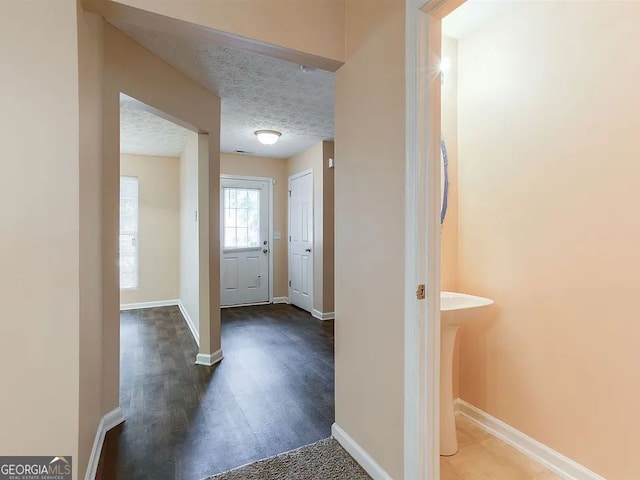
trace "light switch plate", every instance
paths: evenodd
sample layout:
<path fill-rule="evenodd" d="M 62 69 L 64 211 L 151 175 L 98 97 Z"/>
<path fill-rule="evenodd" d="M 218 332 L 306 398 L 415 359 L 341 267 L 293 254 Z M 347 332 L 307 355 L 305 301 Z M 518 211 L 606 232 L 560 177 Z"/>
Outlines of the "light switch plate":
<path fill-rule="evenodd" d="M 281 238 L 281 232 L 279 231 L 274 231 L 274 240 L 280 240 Z"/>
<path fill-rule="evenodd" d="M 335 162 L 334 158 L 329 158 L 329 168 L 334 168 L 335 164 Z"/>

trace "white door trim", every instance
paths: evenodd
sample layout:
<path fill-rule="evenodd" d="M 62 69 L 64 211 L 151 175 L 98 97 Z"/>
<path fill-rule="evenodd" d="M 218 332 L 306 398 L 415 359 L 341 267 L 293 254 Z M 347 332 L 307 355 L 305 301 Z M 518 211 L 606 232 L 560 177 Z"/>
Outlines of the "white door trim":
<path fill-rule="evenodd" d="M 290 176 L 288 178 L 287 211 L 287 247 L 288 295 L 289 302 L 292 297 L 291 292 L 291 243 L 289 239 L 291 230 L 290 222 L 291 218 L 290 201 L 291 181 L 306 175 L 311 175 L 312 211 L 312 237 L 313 241 L 312 258 L 311 267 L 312 265 L 310 294 L 311 300 L 311 313 L 314 308 L 314 290 L 315 260 L 315 242 L 316 238 L 315 225 L 315 196 L 313 170 L 314 169 L 310 168 Z"/>
<path fill-rule="evenodd" d="M 245 176 L 225 174 L 220 174 L 220 180 L 240 180 L 266 182 L 268 183 L 268 190 L 267 194 L 268 198 L 268 214 L 269 218 L 268 225 L 269 251 L 269 280 L 269 303 L 273 303 L 273 269 L 274 263 L 273 259 L 274 253 L 274 243 L 273 207 L 273 186 L 276 180 L 272 177 Z M 222 217 L 220 220 L 222 229 Z M 222 210 L 222 202 L 220 207 Z M 222 193 L 222 188 L 220 190 Z"/>
<path fill-rule="evenodd" d="M 311 168 L 305 170 L 292 175 L 288 177 L 289 182 L 290 184 L 291 180 L 304 176 L 308 174 L 311 174 L 313 179 L 313 169 Z"/>
<path fill-rule="evenodd" d="M 441 121 L 440 77 L 436 74 L 441 54 L 441 19 L 466 0 L 406 0 L 405 35 L 406 117 L 405 237 L 405 282 L 404 397 L 404 477 L 419 480 L 440 479 L 439 436 L 440 294 L 440 143 Z M 416 289 L 419 284 L 426 284 L 426 300 L 416 300 Z"/>

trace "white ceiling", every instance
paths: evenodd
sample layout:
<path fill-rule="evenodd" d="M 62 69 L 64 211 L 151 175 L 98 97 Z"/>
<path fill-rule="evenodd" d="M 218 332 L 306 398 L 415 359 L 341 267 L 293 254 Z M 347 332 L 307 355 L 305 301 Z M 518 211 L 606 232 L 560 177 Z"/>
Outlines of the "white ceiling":
<path fill-rule="evenodd" d="M 488 21 L 502 12 L 508 4 L 513 2 L 513 0 L 468 0 L 444 18 L 442 24 L 442 34 L 453 38 L 460 39 L 472 33 Z"/>
<path fill-rule="evenodd" d="M 188 137 L 188 130 L 172 122 L 158 116 L 144 109 L 138 101 L 121 93 L 120 100 L 120 153 L 145 155 L 179 157 L 185 148 Z"/>
<path fill-rule="evenodd" d="M 115 24 L 118 28 L 142 45 L 222 99 L 221 130 L 221 151 L 232 153 L 240 150 L 253 155 L 269 157 L 287 158 L 322 140 L 333 140 L 334 130 L 334 73 L 310 69 L 304 72 L 298 65 L 218 45 L 184 38 L 125 24 Z M 178 134 L 167 125 L 157 121 L 158 117 L 148 112 L 125 112 L 126 120 L 121 128 L 122 138 L 129 138 L 129 144 L 139 149 L 160 150 L 158 138 L 168 132 L 173 138 L 167 141 L 164 155 L 172 155 L 179 144 Z M 258 142 L 253 132 L 260 129 L 270 129 L 282 132 L 282 137 L 274 146 L 264 146 Z"/>

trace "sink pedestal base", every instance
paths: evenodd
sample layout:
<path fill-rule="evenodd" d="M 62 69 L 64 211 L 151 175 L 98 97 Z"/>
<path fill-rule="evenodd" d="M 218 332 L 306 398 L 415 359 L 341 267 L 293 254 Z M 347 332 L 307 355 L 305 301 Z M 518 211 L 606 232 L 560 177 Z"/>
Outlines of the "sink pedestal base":
<path fill-rule="evenodd" d="M 493 299 L 452 292 L 443 291 L 440 295 L 441 319 L 440 397 L 440 455 L 447 456 L 456 454 L 458 450 L 458 444 L 456 434 L 454 410 L 453 385 L 452 371 L 453 367 L 453 354 L 458 327 L 472 320 L 478 315 L 469 313 L 480 307 L 485 307 L 493 304 Z"/>
<path fill-rule="evenodd" d="M 441 353 L 440 376 L 440 456 L 448 456 L 456 454 L 458 450 L 458 446 L 455 423 L 452 373 L 454 348 L 458 327 L 443 325 L 441 332 Z"/>

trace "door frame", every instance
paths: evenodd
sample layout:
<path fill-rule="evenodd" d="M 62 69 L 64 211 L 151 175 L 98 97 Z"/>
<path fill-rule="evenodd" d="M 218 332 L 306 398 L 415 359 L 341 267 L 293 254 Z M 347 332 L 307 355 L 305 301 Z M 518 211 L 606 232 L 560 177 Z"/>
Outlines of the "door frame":
<path fill-rule="evenodd" d="M 311 299 L 311 309 L 310 314 L 313 314 L 314 306 L 314 292 L 315 258 L 315 213 L 315 196 L 313 168 L 309 168 L 288 177 L 287 213 L 287 257 L 288 289 L 288 295 L 289 303 L 291 304 L 291 257 L 291 243 L 289 239 L 291 230 L 290 222 L 291 218 L 290 201 L 291 181 L 306 175 L 311 175 L 311 192 L 312 200 L 311 204 L 312 220 L 312 260 L 311 264 L 312 268 L 311 277 L 310 295 Z"/>
<path fill-rule="evenodd" d="M 441 76 L 438 67 L 441 55 L 441 24 L 443 18 L 465 2 L 465 0 L 405 0 L 405 93 L 405 150 L 405 303 L 404 328 L 404 479 L 432 480 L 440 478 L 439 433 L 440 353 L 440 201 Z M 417 300 L 417 287 L 421 284 L 426 285 L 426 300 Z"/>
<path fill-rule="evenodd" d="M 269 272 L 268 279 L 269 283 L 268 294 L 268 303 L 273 303 L 273 280 L 274 276 L 273 269 L 274 263 L 273 259 L 274 253 L 274 243 L 273 204 L 273 187 L 276 180 L 272 177 L 265 177 L 227 174 L 220 174 L 220 230 L 222 236 L 222 227 L 223 193 L 222 180 L 238 180 L 266 182 L 268 186 L 267 194 L 268 200 L 268 227 L 269 255 L 268 264 Z M 222 255 L 223 244 L 221 240 L 220 249 L 220 255 Z M 232 306 L 221 306 L 221 308 L 228 308 Z M 241 305 L 232 305 L 235 307 Z"/>

